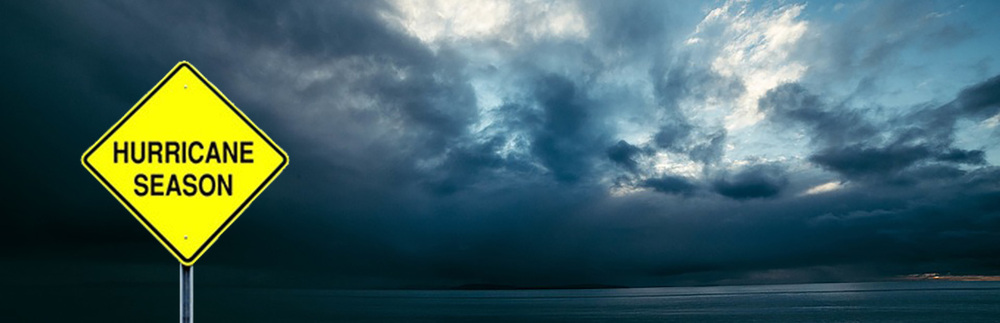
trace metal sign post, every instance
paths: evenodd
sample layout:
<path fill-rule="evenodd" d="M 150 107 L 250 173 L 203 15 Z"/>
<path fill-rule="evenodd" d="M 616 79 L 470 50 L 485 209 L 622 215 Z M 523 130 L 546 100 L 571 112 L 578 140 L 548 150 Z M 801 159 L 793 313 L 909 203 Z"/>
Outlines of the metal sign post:
<path fill-rule="evenodd" d="M 193 323 L 193 266 L 187 266 L 183 264 L 180 264 L 180 323 Z"/>

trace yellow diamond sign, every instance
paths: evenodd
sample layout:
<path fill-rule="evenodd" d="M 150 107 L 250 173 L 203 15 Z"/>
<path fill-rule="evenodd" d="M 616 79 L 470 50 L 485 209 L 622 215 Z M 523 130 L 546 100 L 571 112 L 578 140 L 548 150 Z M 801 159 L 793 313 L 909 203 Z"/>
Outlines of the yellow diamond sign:
<path fill-rule="evenodd" d="M 258 128 L 191 64 L 182 60 L 91 147 L 83 154 L 82 163 L 181 263 L 190 266 L 205 252 L 288 163 L 288 156 L 265 133 Z"/>

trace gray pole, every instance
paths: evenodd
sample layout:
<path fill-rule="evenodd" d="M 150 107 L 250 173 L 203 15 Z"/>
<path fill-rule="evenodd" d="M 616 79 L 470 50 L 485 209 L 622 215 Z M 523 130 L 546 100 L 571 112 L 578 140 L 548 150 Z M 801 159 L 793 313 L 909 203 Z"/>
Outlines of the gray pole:
<path fill-rule="evenodd" d="M 180 264 L 180 274 L 181 278 L 180 285 L 180 323 L 193 323 L 193 267 Z"/>

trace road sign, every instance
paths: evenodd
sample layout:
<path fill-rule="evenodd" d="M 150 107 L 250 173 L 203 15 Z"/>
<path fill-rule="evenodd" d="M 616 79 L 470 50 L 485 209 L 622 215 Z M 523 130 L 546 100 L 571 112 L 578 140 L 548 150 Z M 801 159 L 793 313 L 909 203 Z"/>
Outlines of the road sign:
<path fill-rule="evenodd" d="M 265 133 L 258 128 L 191 64 L 183 60 L 178 64 L 93 145 L 83 154 L 82 163 L 183 265 L 192 266 L 259 194 L 288 164 L 288 156 Z"/>

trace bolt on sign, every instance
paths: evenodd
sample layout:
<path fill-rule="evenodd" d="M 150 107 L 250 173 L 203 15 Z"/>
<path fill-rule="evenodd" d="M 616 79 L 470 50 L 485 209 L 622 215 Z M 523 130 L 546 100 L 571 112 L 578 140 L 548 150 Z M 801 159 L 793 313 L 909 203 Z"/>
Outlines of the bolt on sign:
<path fill-rule="evenodd" d="M 83 154 L 82 163 L 132 214 L 164 246 L 184 265 L 192 266 L 289 162 L 286 153 L 237 108 L 189 62 L 181 61 L 94 144 Z"/>

